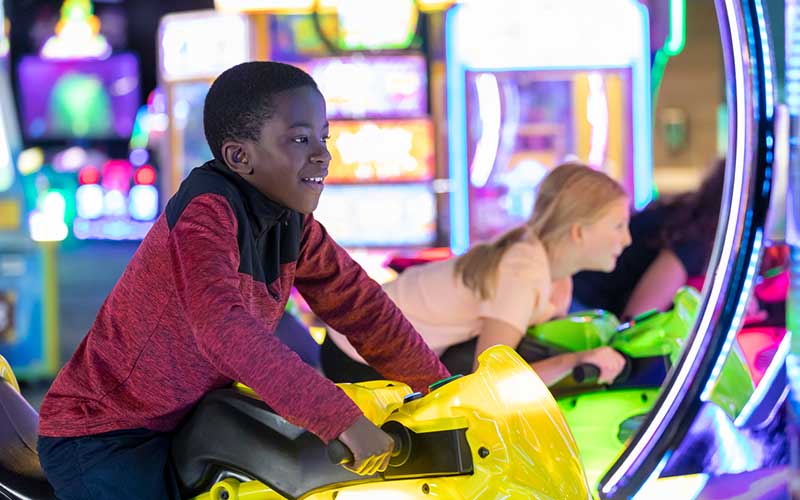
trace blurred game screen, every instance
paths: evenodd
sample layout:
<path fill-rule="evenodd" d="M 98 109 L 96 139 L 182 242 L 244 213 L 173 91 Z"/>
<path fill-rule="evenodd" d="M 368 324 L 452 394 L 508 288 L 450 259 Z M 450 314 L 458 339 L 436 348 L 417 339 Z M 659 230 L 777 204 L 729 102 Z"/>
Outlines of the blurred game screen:
<path fill-rule="evenodd" d="M 203 111 L 204 101 L 210 87 L 210 83 L 205 81 L 191 81 L 172 84 L 172 102 L 174 122 L 172 125 L 178 132 L 180 139 L 179 143 L 181 163 L 183 170 L 182 177 L 186 177 L 192 169 L 201 165 L 213 157 L 205 137 L 203 119 Z"/>
<path fill-rule="evenodd" d="M 413 181 L 431 180 L 433 176 L 435 157 L 433 139 L 433 129 L 430 120 L 424 119 L 409 120 L 343 121 L 331 121 L 330 126 L 330 135 L 328 146 L 332 156 L 327 183 L 384 182 Z"/>
<path fill-rule="evenodd" d="M 310 74 L 318 84 L 326 99 L 328 116 L 332 119 L 397 118 L 415 118 L 427 115 L 427 73 L 425 60 L 421 53 L 389 56 L 369 56 L 357 55 L 345 57 L 331 57 L 314 59 L 298 64 Z"/>
<path fill-rule="evenodd" d="M 436 235 L 436 211 L 435 196 L 429 183 L 408 183 L 404 184 L 341 185 L 326 185 L 314 214 L 338 243 L 350 247 L 375 247 L 428 246 L 432 244 Z"/>
<path fill-rule="evenodd" d="M 49 60 L 34 56 L 23 57 L 18 66 L 18 84 L 23 131 L 28 140 L 109 139 L 124 139 L 130 137 L 140 103 L 140 87 L 138 59 L 132 54 L 122 53 L 103 59 L 85 59 Z"/>

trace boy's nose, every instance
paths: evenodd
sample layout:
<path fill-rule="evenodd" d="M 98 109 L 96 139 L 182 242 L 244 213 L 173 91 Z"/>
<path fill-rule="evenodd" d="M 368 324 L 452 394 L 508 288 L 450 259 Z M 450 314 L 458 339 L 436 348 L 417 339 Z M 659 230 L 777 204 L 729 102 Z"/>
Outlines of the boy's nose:
<path fill-rule="evenodd" d="M 314 153 L 311 158 L 312 162 L 317 163 L 327 163 L 331 161 L 332 157 L 327 147 L 324 147 Z"/>

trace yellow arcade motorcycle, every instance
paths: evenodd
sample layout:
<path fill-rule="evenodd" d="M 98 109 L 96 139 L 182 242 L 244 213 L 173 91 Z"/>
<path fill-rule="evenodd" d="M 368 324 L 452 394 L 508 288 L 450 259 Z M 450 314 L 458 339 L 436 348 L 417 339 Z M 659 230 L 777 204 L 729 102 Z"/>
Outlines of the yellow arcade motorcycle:
<path fill-rule="evenodd" d="M 479 355 L 479 368 L 471 375 L 451 377 L 432 385 L 428 394 L 413 393 L 405 383 L 382 381 L 338 385 L 352 398 L 370 420 L 395 438 L 395 449 L 387 471 L 371 476 L 357 476 L 340 465 L 350 452 L 337 440 L 326 447 L 316 436 L 276 415 L 248 388 L 239 384 L 207 394 L 174 436 L 172 458 L 184 498 L 198 500 L 374 500 L 429 499 L 468 500 L 591 499 L 575 441 L 555 400 L 527 363 L 510 347 L 496 346 Z M 41 472 L 35 452 L 36 413 L 19 393 L 14 376 L 4 359 L 0 359 L 0 500 L 53 499 L 53 493 Z"/>

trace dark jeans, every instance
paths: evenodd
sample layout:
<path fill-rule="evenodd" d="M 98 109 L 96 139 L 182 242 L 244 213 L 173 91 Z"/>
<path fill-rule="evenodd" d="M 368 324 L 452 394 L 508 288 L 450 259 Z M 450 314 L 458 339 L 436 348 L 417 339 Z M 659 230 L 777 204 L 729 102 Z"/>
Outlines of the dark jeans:
<path fill-rule="evenodd" d="M 171 435 L 143 429 L 133 429 L 80 437 L 66 438 L 39 437 L 37 449 L 42 467 L 59 500 L 125 500 L 129 499 L 176 500 L 180 498 L 178 487 L 169 463 Z"/>

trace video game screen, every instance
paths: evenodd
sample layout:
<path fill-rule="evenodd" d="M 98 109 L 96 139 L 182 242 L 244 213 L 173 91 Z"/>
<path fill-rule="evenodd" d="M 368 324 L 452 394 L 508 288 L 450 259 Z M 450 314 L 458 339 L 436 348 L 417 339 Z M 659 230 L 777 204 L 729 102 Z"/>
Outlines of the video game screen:
<path fill-rule="evenodd" d="M 18 66 L 18 87 L 24 136 L 30 140 L 111 139 L 124 139 L 130 137 L 140 102 L 139 60 L 133 54 L 123 53 L 104 59 L 49 60 L 34 56 L 23 57 Z"/>
<path fill-rule="evenodd" d="M 175 122 L 173 126 L 178 130 L 182 141 L 179 145 L 182 161 L 183 173 L 182 178 L 186 177 L 193 168 L 200 166 L 211 159 L 213 155 L 209 148 L 205 137 L 203 121 L 203 109 L 204 101 L 210 87 L 210 83 L 203 81 L 197 82 L 187 82 L 174 84 L 172 98 L 173 114 Z"/>
<path fill-rule="evenodd" d="M 328 141 L 328 147 L 332 157 L 326 182 L 333 183 L 387 182 L 432 180 L 433 176 L 435 158 L 432 123 L 426 119 L 410 120 L 336 121 L 330 122 L 330 137 Z"/>
<path fill-rule="evenodd" d="M 466 75 L 468 172 L 470 215 L 470 239 L 474 241 L 486 240 L 525 222 L 529 218 L 535 203 L 537 186 L 550 170 L 559 164 L 570 159 L 584 162 L 619 179 L 630 160 L 629 109 L 624 104 L 623 94 L 630 76 L 627 70 L 607 69 L 602 71 L 565 70 L 553 71 L 516 70 L 499 72 L 468 71 Z"/>
<path fill-rule="evenodd" d="M 395 118 L 415 118 L 427 115 L 427 72 L 425 58 L 420 54 L 390 56 L 365 56 L 331 57 L 314 59 L 298 64 L 310 74 L 318 84 L 326 99 L 328 116 L 332 119 Z"/>
<path fill-rule="evenodd" d="M 432 244 L 436 235 L 436 211 L 435 196 L 429 183 L 409 183 L 405 184 L 338 185 L 326 185 L 314 214 L 338 243 L 347 247 L 373 247 L 428 246 Z"/>

